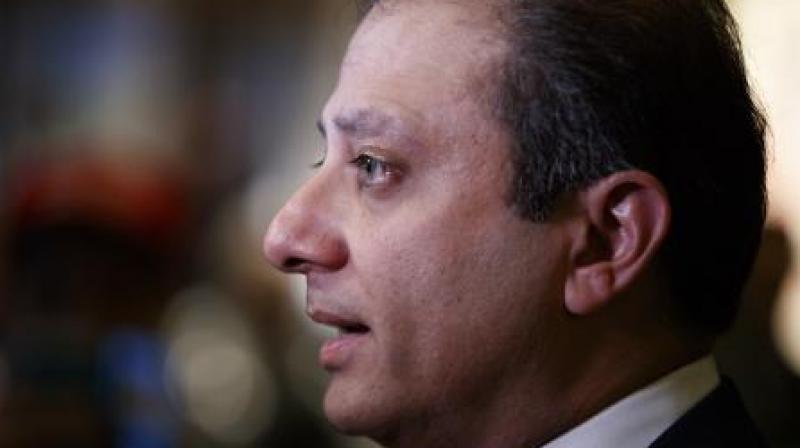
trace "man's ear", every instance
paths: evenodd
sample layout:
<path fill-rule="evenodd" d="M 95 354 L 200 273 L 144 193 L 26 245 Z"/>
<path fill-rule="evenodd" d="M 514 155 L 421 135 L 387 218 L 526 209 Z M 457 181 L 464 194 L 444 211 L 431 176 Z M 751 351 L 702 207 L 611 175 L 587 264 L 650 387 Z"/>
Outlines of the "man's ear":
<path fill-rule="evenodd" d="M 635 279 L 643 272 L 666 237 L 670 223 L 671 211 L 667 194 L 661 183 L 653 176 L 643 171 L 631 170 L 616 173 L 604 178 L 577 194 L 579 214 L 573 234 L 573 245 L 570 255 L 571 267 L 566 286 L 565 305 L 572 314 L 585 315 L 607 304 L 616 296 L 630 286 Z"/>

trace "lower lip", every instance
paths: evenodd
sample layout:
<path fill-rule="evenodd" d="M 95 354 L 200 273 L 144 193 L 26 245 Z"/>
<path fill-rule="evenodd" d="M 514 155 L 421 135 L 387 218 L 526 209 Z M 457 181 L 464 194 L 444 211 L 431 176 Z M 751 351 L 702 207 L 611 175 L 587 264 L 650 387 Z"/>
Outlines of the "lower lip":
<path fill-rule="evenodd" d="M 328 370 L 335 370 L 343 368 L 354 354 L 358 346 L 365 341 L 367 333 L 353 333 L 351 334 L 343 334 L 335 338 L 328 340 L 322 345 L 319 355 L 319 361 L 322 367 Z"/>

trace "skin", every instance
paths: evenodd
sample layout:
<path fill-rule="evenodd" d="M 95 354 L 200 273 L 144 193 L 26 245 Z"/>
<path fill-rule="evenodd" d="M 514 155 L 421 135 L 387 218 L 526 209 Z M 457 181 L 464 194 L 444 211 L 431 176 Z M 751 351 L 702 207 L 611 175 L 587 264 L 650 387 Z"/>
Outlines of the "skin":
<path fill-rule="evenodd" d="M 341 68 L 339 83 L 323 111 L 320 125 L 326 137 L 325 157 L 317 172 L 286 204 L 273 221 L 264 240 L 266 257 L 282 270 L 307 276 L 309 314 L 317 320 L 346 319 L 367 326 L 370 331 L 322 353 L 322 364 L 331 374 L 323 405 L 327 418 L 342 432 L 369 436 L 390 447 L 496 447 L 533 446 L 549 439 L 627 393 L 694 357 L 668 327 L 658 324 L 651 301 L 617 299 L 629 295 L 652 297 L 647 287 L 635 284 L 667 231 L 668 205 L 657 181 L 641 173 L 623 173 L 585 193 L 571 196 L 553 218 L 541 224 L 521 219 L 506 200 L 511 176 L 509 132 L 493 118 L 484 98 L 491 93 L 490 74 L 507 51 L 491 9 L 482 2 L 410 2 L 388 10 L 378 7 L 366 18 L 352 40 Z"/>

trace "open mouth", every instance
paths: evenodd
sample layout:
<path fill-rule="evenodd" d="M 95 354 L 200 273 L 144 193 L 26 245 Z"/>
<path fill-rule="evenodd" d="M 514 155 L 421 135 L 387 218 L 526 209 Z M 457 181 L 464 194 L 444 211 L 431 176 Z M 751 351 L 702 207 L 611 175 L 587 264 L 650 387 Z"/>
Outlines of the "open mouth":
<path fill-rule="evenodd" d="M 309 307 L 308 314 L 313 321 L 337 330 L 338 335 L 325 341 L 320 350 L 319 360 L 322 366 L 331 372 L 343 370 L 356 355 L 360 348 L 367 340 L 364 336 L 370 333 L 371 329 L 355 315 L 336 312 L 329 312 Z"/>
<path fill-rule="evenodd" d="M 353 324 L 348 324 L 340 326 L 337 326 L 340 335 L 357 335 L 364 334 L 369 332 L 369 327 L 363 324 L 357 323 L 351 323 Z"/>
<path fill-rule="evenodd" d="M 371 329 L 358 318 L 354 316 L 337 313 L 329 312 L 317 309 L 313 309 L 308 312 L 309 317 L 315 322 L 332 328 L 338 331 L 339 335 L 360 335 L 368 333 Z"/>

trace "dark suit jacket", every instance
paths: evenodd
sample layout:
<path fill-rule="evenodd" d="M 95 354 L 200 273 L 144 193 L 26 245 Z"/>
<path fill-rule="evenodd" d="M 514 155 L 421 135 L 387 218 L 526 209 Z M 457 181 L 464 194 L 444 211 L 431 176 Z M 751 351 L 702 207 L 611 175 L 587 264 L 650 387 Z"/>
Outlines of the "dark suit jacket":
<path fill-rule="evenodd" d="M 690 410 L 668 429 L 652 444 L 649 448 L 679 448 L 766 447 L 767 445 L 745 408 L 738 393 L 732 383 L 724 378 L 719 386 Z"/>

